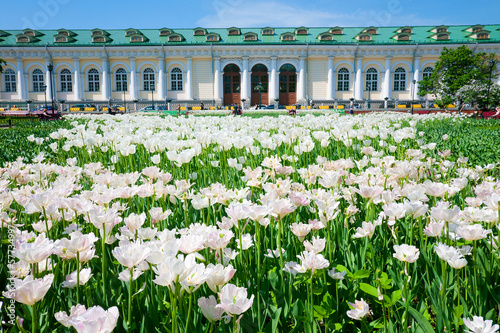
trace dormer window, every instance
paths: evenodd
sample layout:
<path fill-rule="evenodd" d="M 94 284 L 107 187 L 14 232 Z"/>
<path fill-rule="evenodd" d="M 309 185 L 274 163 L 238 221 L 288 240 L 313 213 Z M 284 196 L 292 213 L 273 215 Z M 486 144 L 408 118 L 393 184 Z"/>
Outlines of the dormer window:
<path fill-rule="evenodd" d="M 228 35 L 232 36 L 236 36 L 240 35 L 240 31 L 237 29 L 231 29 L 228 31 Z"/>
<path fill-rule="evenodd" d="M 359 37 L 359 41 L 371 41 L 371 36 L 367 34 L 363 35 L 360 35 Z"/>
<path fill-rule="evenodd" d="M 257 35 L 253 34 L 247 34 L 246 36 L 245 34 L 244 41 L 256 41 L 258 40 Z"/>
<path fill-rule="evenodd" d="M 58 43 L 64 43 L 68 42 L 68 38 L 64 36 L 57 36 L 59 37 L 55 37 L 55 42 Z"/>
<path fill-rule="evenodd" d="M 282 41 L 293 41 L 295 40 L 295 36 L 291 34 L 285 34 L 287 35 L 282 35 L 281 38 Z"/>
<path fill-rule="evenodd" d="M 33 36 L 35 36 L 35 32 L 31 30 L 28 30 L 23 33 L 27 36 L 35 37 Z"/>
<path fill-rule="evenodd" d="M 201 29 L 198 29 L 194 31 L 194 35 L 197 36 L 204 36 L 206 34 L 205 30 Z"/>
<path fill-rule="evenodd" d="M 330 32 L 331 33 L 335 35 L 342 35 L 343 32 L 342 29 L 336 28 L 335 29 L 331 29 Z"/>
<path fill-rule="evenodd" d="M 437 30 L 437 34 L 438 33 L 448 32 L 448 29 L 443 27 L 442 28 L 438 28 Z"/>
<path fill-rule="evenodd" d="M 397 38 L 398 41 L 408 41 L 410 40 L 410 36 L 408 35 L 399 35 Z"/>
<path fill-rule="evenodd" d="M 99 30 L 95 31 L 93 31 L 92 34 L 92 36 L 103 35 L 103 32 Z"/>
<path fill-rule="evenodd" d="M 488 33 L 484 32 L 480 33 L 478 33 L 476 39 L 481 40 L 489 39 L 490 38 Z"/>
<path fill-rule="evenodd" d="M 405 28 L 401 30 L 401 33 L 405 33 L 410 34 L 412 33 L 412 29 L 408 28 Z"/>
<path fill-rule="evenodd" d="M 307 29 L 297 29 L 296 34 L 299 35 L 307 35 L 308 33 Z"/>
<path fill-rule="evenodd" d="M 144 40 L 145 39 L 141 36 L 132 36 L 130 39 L 131 42 L 143 42 Z"/>
<path fill-rule="evenodd" d="M 20 43 L 29 43 L 30 41 L 29 37 L 25 36 L 19 36 L 21 37 L 17 37 L 17 42 Z"/>
<path fill-rule="evenodd" d="M 449 35 L 447 34 L 441 33 L 443 34 L 438 34 L 437 36 L 437 40 L 449 40 Z"/>
<path fill-rule="evenodd" d="M 333 36 L 329 34 L 323 34 L 325 35 L 321 35 L 320 38 L 321 41 L 333 41 Z"/>
<path fill-rule="evenodd" d="M 274 35 L 274 30 L 272 29 L 266 29 L 262 30 L 262 35 Z"/>
<path fill-rule="evenodd" d="M 373 28 L 369 28 L 371 29 L 367 29 L 366 32 L 366 33 L 370 34 L 374 35 L 372 34 L 377 34 L 377 30 Z"/>
<path fill-rule="evenodd" d="M 172 32 L 170 30 L 166 29 L 160 31 L 160 36 L 167 36 L 171 34 Z"/>
<path fill-rule="evenodd" d="M 483 28 L 481 27 L 474 27 L 472 30 L 473 33 L 478 32 L 483 30 Z"/>
<path fill-rule="evenodd" d="M 177 35 L 171 35 L 173 36 L 169 36 L 168 41 L 171 42 L 180 42 L 181 40 L 181 36 Z"/>
<path fill-rule="evenodd" d="M 219 35 L 218 35 L 212 34 L 214 35 L 207 35 L 206 40 L 208 42 L 218 42 L 220 39 Z"/>
<path fill-rule="evenodd" d="M 67 31 L 60 31 L 59 33 L 60 35 L 69 36 L 69 32 Z"/>
<path fill-rule="evenodd" d="M 138 31 L 132 30 L 130 30 L 126 32 L 126 36 L 128 37 L 133 35 L 138 33 L 136 32 Z"/>
<path fill-rule="evenodd" d="M 96 36 L 98 37 L 93 37 L 93 42 L 96 43 L 104 43 L 105 41 L 105 37 L 101 36 Z"/>

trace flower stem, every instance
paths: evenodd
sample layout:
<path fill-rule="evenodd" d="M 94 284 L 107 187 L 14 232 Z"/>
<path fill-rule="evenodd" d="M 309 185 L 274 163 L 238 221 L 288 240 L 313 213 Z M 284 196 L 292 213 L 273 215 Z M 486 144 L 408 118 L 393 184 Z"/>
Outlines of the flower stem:
<path fill-rule="evenodd" d="M 37 329 L 37 317 L 36 308 L 36 304 L 35 302 L 32 306 L 32 333 L 36 333 Z"/>
<path fill-rule="evenodd" d="M 77 281 L 76 285 L 77 293 L 77 304 L 80 304 L 80 257 L 79 252 L 78 250 L 76 254 L 77 264 Z"/>
<path fill-rule="evenodd" d="M 129 287 L 128 300 L 128 313 L 127 322 L 128 328 L 130 328 L 131 320 L 132 299 L 132 295 L 133 289 L 132 291 L 133 285 L 133 273 L 132 269 L 129 269 L 130 271 Z"/>
<path fill-rule="evenodd" d="M 188 331 L 192 309 L 192 292 L 190 292 L 189 295 L 189 303 L 188 312 L 187 316 L 185 329 L 184 333 L 187 333 Z"/>

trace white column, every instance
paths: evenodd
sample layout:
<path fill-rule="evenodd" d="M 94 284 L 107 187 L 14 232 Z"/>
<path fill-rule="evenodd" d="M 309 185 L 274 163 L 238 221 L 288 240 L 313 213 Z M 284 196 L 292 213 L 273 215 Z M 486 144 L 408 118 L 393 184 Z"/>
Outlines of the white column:
<path fill-rule="evenodd" d="M 496 83 L 498 85 L 500 85 L 500 76 L 498 72 L 500 72 L 500 64 L 498 64 L 497 67 L 497 75 L 498 75 Z"/>
<path fill-rule="evenodd" d="M 111 98 L 110 91 L 109 79 L 108 68 L 108 60 L 106 59 L 102 59 L 102 99 L 106 101 L 107 101 Z"/>
<path fill-rule="evenodd" d="M 220 69 L 220 58 L 214 58 L 214 99 L 216 104 L 218 103 L 222 103 L 222 75 Z"/>
<path fill-rule="evenodd" d="M 277 63 L 277 58 L 275 57 L 271 57 L 271 68 L 269 80 L 269 98 L 270 102 L 276 100 L 274 99 L 279 98 L 278 84 Z"/>
<path fill-rule="evenodd" d="M 194 99 L 193 98 L 192 85 L 192 58 L 188 57 L 187 60 L 187 67 L 186 80 L 186 84 L 185 82 L 186 87 L 185 91 L 186 91 L 185 99 L 190 100 Z"/>
<path fill-rule="evenodd" d="M 46 60 L 46 71 L 45 82 L 44 82 L 46 86 L 46 95 L 47 101 L 52 101 L 52 92 L 51 77 L 50 73 L 48 69 L 50 62 L 49 60 Z"/>
<path fill-rule="evenodd" d="M 73 75 L 74 79 L 73 88 L 73 100 L 78 101 L 82 100 L 82 94 L 81 92 L 82 86 L 80 78 L 80 66 L 79 59 L 73 59 L 74 61 L 74 71 Z"/>
<path fill-rule="evenodd" d="M 382 96 L 383 98 L 388 97 L 390 100 L 391 96 L 391 57 L 386 57 L 385 69 L 384 80 L 383 78 Z"/>
<path fill-rule="evenodd" d="M 130 84 L 129 88 L 130 98 L 133 100 L 138 99 L 138 95 L 137 93 L 138 87 L 137 83 L 136 66 L 135 58 L 130 58 Z"/>
<path fill-rule="evenodd" d="M 305 96 L 305 60 L 302 56 L 299 60 L 298 84 L 297 94 L 297 98 L 298 102 L 303 103 L 306 101 Z"/>
<path fill-rule="evenodd" d="M 334 68 L 333 63 L 334 57 L 329 55 L 328 60 L 328 77 L 326 99 L 329 100 L 334 100 L 335 96 L 335 91 L 334 84 L 335 86 L 334 77 Z"/>
<path fill-rule="evenodd" d="M 355 86 L 354 96 L 356 100 L 362 100 L 363 98 L 363 88 L 362 67 L 362 58 L 358 57 L 356 61 L 356 65 Z"/>
<path fill-rule="evenodd" d="M 163 57 L 159 58 L 158 59 L 158 66 L 159 70 L 158 75 L 157 89 L 158 93 L 158 99 L 163 100 L 167 99 L 166 98 L 166 85 L 164 65 L 164 61 Z"/>
<path fill-rule="evenodd" d="M 417 82 L 413 86 L 413 99 L 416 100 L 418 99 L 419 82 L 420 72 L 420 56 L 416 56 L 414 62 L 414 71 L 413 80 Z"/>
<path fill-rule="evenodd" d="M 245 99 L 245 100 L 250 102 L 250 98 L 251 94 L 250 89 L 251 91 L 250 80 L 248 57 L 243 57 L 242 79 L 241 86 L 241 99 Z"/>
<path fill-rule="evenodd" d="M 17 59 L 17 86 L 18 98 L 19 100 L 28 99 L 27 95 L 28 96 L 26 88 L 24 72 L 23 64 L 22 59 Z"/>

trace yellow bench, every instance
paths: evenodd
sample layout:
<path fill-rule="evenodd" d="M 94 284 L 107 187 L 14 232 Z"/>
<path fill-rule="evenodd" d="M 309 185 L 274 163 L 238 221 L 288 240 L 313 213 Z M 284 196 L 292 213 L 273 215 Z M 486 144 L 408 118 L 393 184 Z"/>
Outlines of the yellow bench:
<path fill-rule="evenodd" d="M 407 108 L 406 104 L 399 104 L 398 107 L 400 109 L 406 109 Z"/>
<path fill-rule="evenodd" d="M 192 107 L 192 110 L 201 110 L 201 107 L 197 106 L 196 107 Z"/>
<path fill-rule="evenodd" d="M 335 109 L 342 110 L 346 107 L 343 105 L 337 105 L 337 108 Z"/>
<path fill-rule="evenodd" d="M 0 111 L 5 111 L 5 108 L 0 108 Z"/>
<path fill-rule="evenodd" d="M 286 109 L 289 110 L 296 109 L 296 107 L 294 106 L 286 106 Z"/>
<path fill-rule="evenodd" d="M 321 105 L 323 106 L 319 106 L 319 109 L 325 110 L 323 109 L 329 109 L 329 106 Z"/>
<path fill-rule="evenodd" d="M 70 111 L 74 112 L 75 111 L 80 111 L 80 108 L 75 108 L 71 107 L 70 110 Z"/>
<path fill-rule="evenodd" d="M 181 110 L 182 111 L 186 111 L 186 107 L 181 107 L 180 111 Z"/>
<path fill-rule="evenodd" d="M 85 106 L 84 111 L 96 111 L 96 108 L 94 107 L 86 107 Z"/>
<path fill-rule="evenodd" d="M 211 108 L 210 106 L 210 110 L 215 110 L 215 107 L 212 106 Z"/>
<path fill-rule="evenodd" d="M 118 107 L 117 110 L 120 111 L 126 111 L 125 107 Z"/>
<path fill-rule="evenodd" d="M 420 104 L 413 104 L 413 108 L 422 108 L 422 105 Z"/>

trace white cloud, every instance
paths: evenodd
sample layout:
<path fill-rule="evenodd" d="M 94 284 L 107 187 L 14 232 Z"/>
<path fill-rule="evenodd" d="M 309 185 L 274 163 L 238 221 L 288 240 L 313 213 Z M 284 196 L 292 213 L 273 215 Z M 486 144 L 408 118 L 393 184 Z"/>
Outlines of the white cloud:
<path fill-rule="evenodd" d="M 422 25 L 437 25 L 436 20 L 420 19 L 414 15 L 404 15 L 401 11 L 405 8 L 390 8 L 373 11 L 363 11 L 359 10 L 348 12 L 338 7 L 325 8 L 325 10 L 319 10 L 309 9 L 294 5 L 290 5 L 279 1 L 264 1 L 232 0 L 214 0 L 213 5 L 215 13 L 205 16 L 198 20 L 197 25 L 209 28 L 221 28 L 234 26 L 241 27 L 262 27 L 266 26 L 281 27 L 291 27 L 308 26 L 312 27 L 351 26 L 371 26 Z"/>

